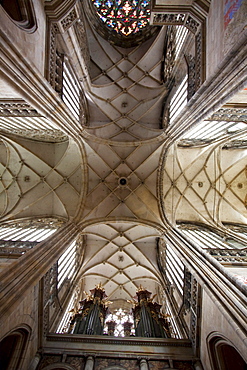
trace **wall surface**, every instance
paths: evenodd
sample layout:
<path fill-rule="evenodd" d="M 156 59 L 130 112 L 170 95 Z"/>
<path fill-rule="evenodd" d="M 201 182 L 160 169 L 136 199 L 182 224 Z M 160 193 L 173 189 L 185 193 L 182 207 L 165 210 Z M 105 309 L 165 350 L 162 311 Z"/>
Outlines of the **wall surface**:
<path fill-rule="evenodd" d="M 4 35 L 6 39 L 17 50 L 20 55 L 20 58 L 24 60 L 31 67 L 39 72 L 44 76 L 45 49 L 46 18 L 45 17 L 43 2 L 42 0 L 33 0 L 34 15 L 37 25 L 36 30 L 33 32 L 18 27 L 8 15 L 0 5 L 0 17 L 1 31 Z"/>
<path fill-rule="evenodd" d="M 22 364 L 21 369 L 28 369 L 30 362 L 34 357 L 38 348 L 38 300 L 39 290 L 38 286 L 31 289 L 24 295 L 20 304 L 16 305 L 13 302 L 13 310 L 10 310 L 10 314 L 4 318 L 6 320 L 0 320 L 0 327 L 1 339 L 5 337 L 15 330 L 20 329 L 27 329 L 30 333 L 28 341 L 22 354 L 24 356 L 24 360 Z"/>
<path fill-rule="evenodd" d="M 210 362 L 208 349 L 207 342 L 209 335 L 213 333 L 221 335 L 223 338 L 227 338 L 230 344 L 232 343 L 234 347 L 238 350 L 241 356 L 247 361 L 246 351 L 247 337 L 244 337 L 239 328 L 234 323 L 230 316 L 225 312 L 224 307 L 220 306 L 217 301 L 213 301 L 205 291 L 203 291 L 202 305 L 202 309 L 201 338 L 201 359 L 204 369 L 208 370 L 213 369 Z"/>

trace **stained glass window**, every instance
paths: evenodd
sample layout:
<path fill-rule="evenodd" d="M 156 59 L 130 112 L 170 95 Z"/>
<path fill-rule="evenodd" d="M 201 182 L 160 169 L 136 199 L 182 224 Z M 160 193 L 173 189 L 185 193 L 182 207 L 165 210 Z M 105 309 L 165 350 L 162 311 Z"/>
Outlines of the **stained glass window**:
<path fill-rule="evenodd" d="M 93 3 L 97 10 L 97 13 L 101 20 L 111 29 L 122 35 L 127 36 L 134 34 L 138 32 L 148 25 L 150 20 L 150 0 L 142 0 L 144 1 L 136 0 L 92 0 Z"/>
<path fill-rule="evenodd" d="M 113 313 L 109 314 L 106 319 L 105 324 L 104 332 L 109 335 L 109 328 L 107 332 L 107 323 L 109 322 L 113 322 L 115 323 L 114 328 L 114 336 L 119 337 L 129 336 L 131 335 L 135 335 L 134 323 L 133 316 L 120 308 Z M 130 324 L 129 329 L 129 333 L 126 335 L 126 333 L 124 329 L 124 323 L 126 323 L 126 322 Z"/>

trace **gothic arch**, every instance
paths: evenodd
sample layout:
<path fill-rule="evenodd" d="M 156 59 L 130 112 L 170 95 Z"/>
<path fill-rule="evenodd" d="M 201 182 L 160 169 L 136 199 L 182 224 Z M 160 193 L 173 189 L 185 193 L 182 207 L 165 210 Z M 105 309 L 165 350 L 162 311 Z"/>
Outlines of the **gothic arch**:
<path fill-rule="evenodd" d="M 2 370 L 9 369 L 16 370 L 22 368 L 22 362 L 24 358 L 25 353 L 31 333 L 31 328 L 25 324 L 24 326 L 20 327 L 14 329 L 10 332 L 1 340 L 0 345 L 0 361 Z"/>
<path fill-rule="evenodd" d="M 30 33 L 33 33 L 37 28 L 37 24 L 36 19 L 34 13 L 32 2 L 31 0 L 13 0 L 15 1 L 2 0 L 1 5 L 11 20 L 20 28 Z"/>
<path fill-rule="evenodd" d="M 247 363 L 231 341 L 219 333 L 213 331 L 207 338 L 207 343 L 209 355 L 210 360 L 212 368 L 216 370 L 230 370 L 234 368 L 236 370 L 247 370 Z"/>

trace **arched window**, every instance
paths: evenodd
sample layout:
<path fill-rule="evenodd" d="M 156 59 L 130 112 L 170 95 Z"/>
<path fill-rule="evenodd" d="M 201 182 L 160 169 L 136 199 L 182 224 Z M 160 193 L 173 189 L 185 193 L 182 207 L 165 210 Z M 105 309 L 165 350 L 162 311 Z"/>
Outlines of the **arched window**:
<path fill-rule="evenodd" d="M 215 229 L 200 225 L 196 225 L 188 223 L 182 223 L 177 226 L 182 232 L 191 242 L 196 244 L 217 260 L 219 262 L 239 281 L 244 284 L 247 284 L 246 268 L 247 254 L 247 244 L 244 238 L 246 239 L 245 233 L 243 232 L 244 228 L 235 228 L 235 232 L 236 236 L 230 231 L 225 230 L 225 231 Z"/>
<path fill-rule="evenodd" d="M 5 0 L 0 0 L 0 4 L 11 19 L 18 27 L 27 31 L 31 33 L 35 31 L 37 27 L 33 9 L 32 2 L 29 0 L 11 0 L 13 1 Z"/>
<path fill-rule="evenodd" d="M 30 331 L 24 328 L 20 328 L 13 331 L 5 337 L 4 337 L 0 343 L 0 358 L 1 370 L 5 370 L 10 369 L 15 370 L 22 368 L 21 364 L 24 357 L 24 353 L 26 349 L 28 340 L 30 333 Z"/>
<path fill-rule="evenodd" d="M 212 368 L 216 370 L 247 370 L 247 363 L 240 354 L 230 342 L 225 338 L 219 335 L 212 333 L 208 338 L 208 347 L 210 359 L 212 364 Z"/>
<path fill-rule="evenodd" d="M 120 35 L 129 36 L 130 34 L 134 34 L 138 32 L 149 24 L 150 18 L 150 0 L 92 0 L 95 7 L 96 7 L 99 18 L 112 30 L 120 34 Z"/>

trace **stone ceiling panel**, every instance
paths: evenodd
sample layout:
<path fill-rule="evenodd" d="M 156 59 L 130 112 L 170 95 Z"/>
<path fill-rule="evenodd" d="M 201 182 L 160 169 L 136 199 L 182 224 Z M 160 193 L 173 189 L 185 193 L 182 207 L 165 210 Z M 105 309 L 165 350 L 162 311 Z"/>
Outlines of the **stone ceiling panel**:
<path fill-rule="evenodd" d="M 84 188 L 82 185 L 82 160 L 80 152 L 76 144 L 71 141 L 70 143 L 41 143 L 31 140 L 24 140 L 20 138 L 16 139 L 7 139 L 4 144 L 7 150 L 7 161 L 3 157 L 1 183 L 2 187 L 1 198 L 1 207 L 2 215 L 5 219 L 38 216 L 36 217 L 51 216 L 62 217 L 66 219 L 75 216 L 80 204 L 81 193 Z M 49 159 L 50 155 L 54 158 Z"/>
<path fill-rule="evenodd" d="M 201 150 L 198 148 L 176 148 L 176 145 L 170 148 L 166 158 L 166 163 L 163 169 L 163 202 L 165 213 L 169 220 L 173 223 L 176 221 L 203 222 L 213 225 L 222 222 L 246 223 L 247 218 L 246 203 L 246 186 L 247 182 L 246 177 L 246 161 L 247 149 L 222 149 L 222 145 L 211 145 Z"/>
<path fill-rule="evenodd" d="M 87 235 L 87 246 L 81 273 L 83 274 L 83 289 L 86 291 L 93 288 L 95 281 L 101 282 L 104 287 L 109 300 L 117 301 L 123 299 L 132 299 L 135 294 L 138 287 L 142 284 L 149 290 L 156 293 L 161 282 L 157 264 L 156 251 L 156 238 L 160 235 L 156 229 L 135 223 L 115 222 L 110 224 L 103 223 L 86 227 L 83 232 Z M 97 235 L 104 235 L 104 240 Z"/>

